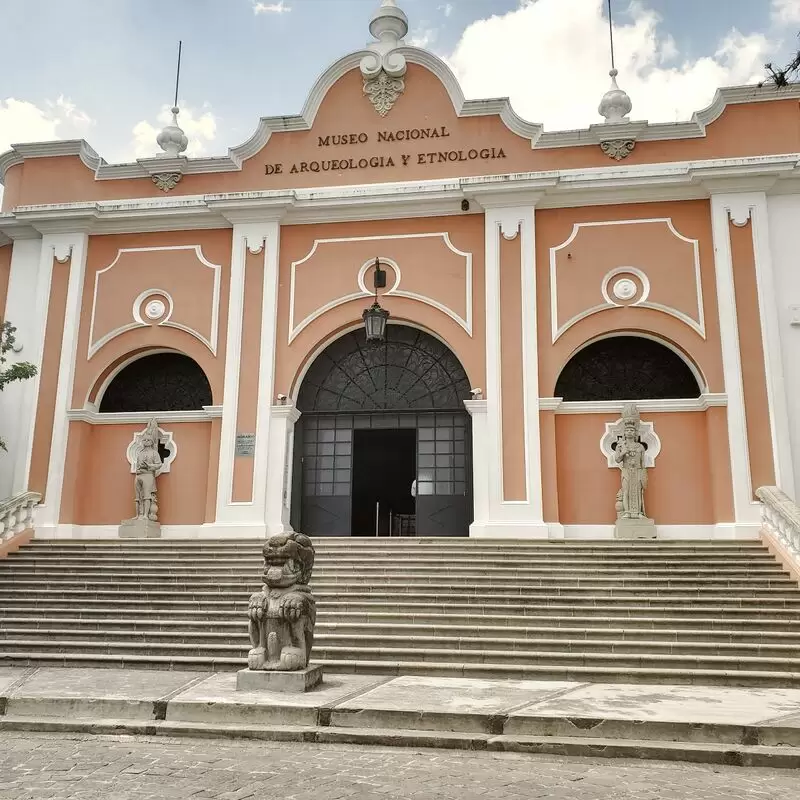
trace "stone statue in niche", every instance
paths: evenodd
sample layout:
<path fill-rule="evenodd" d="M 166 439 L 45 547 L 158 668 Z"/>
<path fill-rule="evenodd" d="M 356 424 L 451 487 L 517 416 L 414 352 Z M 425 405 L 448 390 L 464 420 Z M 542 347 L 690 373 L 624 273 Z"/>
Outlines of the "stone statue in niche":
<path fill-rule="evenodd" d="M 646 516 L 644 499 L 648 481 L 645 457 L 646 449 L 640 439 L 640 415 L 636 405 L 629 404 L 624 407 L 622 414 L 622 433 L 618 438 L 614 453 L 614 459 L 621 469 L 621 487 L 616 500 L 617 521 L 615 532 L 616 538 L 655 538 L 656 532 L 654 521 Z"/>
<path fill-rule="evenodd" d="M 251 595 L 248 609 L 250 638 L 252 647 L 248 655 L 248 669 L 240 671 L 237 676 L 237 688 L 249 690 L 268 689 L 274 691 L 307 691 L 322 680 L 322 667 L 309 667 L 316 617 L 315 601 L 308 585 L 311 576 L 315 555 L 311 539 L 302 534 L 292 532 L 270 536 L 263 548 L 264 565 L 262 590 Z"/>
<path fill-rule="evenodd" d="M 158 448 L 160 436 L 157 420 L 151 419 L 146 428 L 140 435 L 139 442 L 134 454 L 134 467 L 135 517 L 123 521 L 119 529 L 119 535 L 124 538 L 160 538 L 160 526 L 158 522 L 157 486 L 156 477 L 163 464 Z"/>

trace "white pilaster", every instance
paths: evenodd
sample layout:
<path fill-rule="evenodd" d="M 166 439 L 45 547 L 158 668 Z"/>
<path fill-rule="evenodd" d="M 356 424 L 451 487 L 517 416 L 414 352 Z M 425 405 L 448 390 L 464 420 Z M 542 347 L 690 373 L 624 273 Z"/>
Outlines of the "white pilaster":
<path fill-rule="evenodd" d="M 302 414 L 289 402 L 285 405 L 276 405 L 271 408 L 266 488 L 266 530 L 268 535 L 291 532 L 289 499 L 291 495 L 293 458 L 294 434 L 295 425 Z"/>
<path fill-rule="evenodd" d="M 2 318 L 17 327 L 16 338 L 20 352 L 7 354 L 10 363 L 24 360 L 40 366 L 45 330 L 47 302 L 40 308 L 37 302 L 42 264 L 42 238 L 20 239 L 14 241 L 6 304 Z M 27 467 L 31 446 L 38 385 L 38 377 L 30 380 L 9 384 L 0 395 L 0 434 L 6 442 L 8 453 L 0 453 L 0 500 L 27 491 Z M 47 266 L 47 290 L 49 294 L 49 272 L 52 267 L 52 250 L 50 262 Z"/>
<path fill-rule="evenodd" d="M 770 224 L 767 197 L 763 191 L 753 194 L 751 213 L 756 274 L 769 409 L 776 484 L 789 494 L 793 494 L 795 477 L 793 463 L 786 386 L 784 378 L 779 316 L 773 260 L 770 244 Z"/>
<path fill-rule="evenodd" d="M 474 521 L 470 527 L 470 536 L 480 536 L 483 527 L 490 518 L 489 513 L 489 492 L 490 472 L 494 462 L 489 456 L 487 421 L 487 400 L 473 400 L 463 403 L 471 417 Z"/>
<path fill-rule="evenodd" d="M 760 515 L 760 505 L 754 501 L 749 459 L 749 451 L 745 411 L 740 344 L 739 339 L 729 221 L 737 225 L 746 225 L 752 210 L 752 195 L 736 194 L 712 194 L 711 200 L 712 218 L 712 229 L 715 257 L 715 268 L 725 391 L 728 397 L 727 418 L 732 477 L 735 524 L 759 523 Z"/>
<path fill-rule="evenodd" d="M 59 269 L 60 265 L 69 262 L 69 274 L 57 384 L 48 473 L 44 503 L 37 512 L 37 527 L 58 526 L 62 498 L 69 425 L 67 413 L 70 409 L 75 370 L 88 245 L 88 232 L 44 235 L 42 255 L 50 260 L 52 269 Z M 52 267 L 53 256 L 57 264 Z"/>
<path fill-rule="evenodd" d="M 486 516 L 479 519 L 477 507 L 471 535 L 479 536 L 548 537 L 548 527 L 543 520 L 543 504 L 541 484 L 541 459 L 538 396 L 538 360 L 537 341 L 534 205 L 517 205 L 507 207 L 487 208 L 485 229 L 486 285 L 486 456 L 488 467 L 488 497 Z M 526 496 L 524 500 L 507 501 L 503 495 L 502 355 L 501 314 L 521 314 L 523 390 L 523 430 Z M 510 241 L 520 237 L 520 278 L 521 294 L 519 306 L 501 309 L 500 236 Z"/>
<path fill-rule="evenodd" d="M 275 333 L 277 310 L 277 286 L 280 225 L 276 219 L 263 222 L 234 224 L 233 232 L 229 307 L 218 482 L 216 522 L 222 524 L 262 524 L 265 518 L 270 410 L 273 400 Z M 233 502 L 233 481 L 239 395 L 240 371 L 244 366 L 241 359 L 246 261 L 248 252 L 254 255 L 263 253 L 263 287 L 257 411 L 253 499 L 248 502 Z"/>

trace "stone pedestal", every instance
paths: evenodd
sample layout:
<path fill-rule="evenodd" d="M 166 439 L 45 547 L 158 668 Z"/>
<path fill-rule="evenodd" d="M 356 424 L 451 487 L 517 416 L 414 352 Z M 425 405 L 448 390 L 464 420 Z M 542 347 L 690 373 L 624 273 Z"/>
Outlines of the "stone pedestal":
<path fill-rule="evenodd" d="M 118 530 L 118 534 L 120 538 L 161 538 L 161 528 L 160 523 L 144 519 L 135 518 L 123 521 Z"/>
<path fill-rule="evenodd" d="M 302 693 L 314 688 L 322 682 L 323 669 L 320 665 L 295 671 L 271 671 L 242 669 L 237 674 L 236 687 L 238 691 L 265 691 Z"/>
<path fill-rule="evenodd" d="M 658 537 L 654 520 L 644 517 L 640 518 L 621 518 L 617 520 L 615 527 L 615 539 L 654 539 Z"/>

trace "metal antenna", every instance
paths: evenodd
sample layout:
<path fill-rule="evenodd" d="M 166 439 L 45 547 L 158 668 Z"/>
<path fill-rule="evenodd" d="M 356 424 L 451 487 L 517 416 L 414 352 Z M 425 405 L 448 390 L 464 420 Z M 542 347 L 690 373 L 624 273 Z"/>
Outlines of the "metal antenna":
<path fill-rule="evenodd" d="M 615 70 L 615 63 L 614 40 L 613 32 L 612 9 L 612 0 L 607 0 L 608 11 L 609 29 L 610 41 L 611 63 L 612 70 Z"/>
<path fill-rule="evenodd" d="M 175 97 L 173 106 L 176 107 L 178 106 L 178 98 L 180 75 L 181 60 L 182 46 L 182 41 L 179 41 L 177 63 L 176 77 L 175 88 Z"/>

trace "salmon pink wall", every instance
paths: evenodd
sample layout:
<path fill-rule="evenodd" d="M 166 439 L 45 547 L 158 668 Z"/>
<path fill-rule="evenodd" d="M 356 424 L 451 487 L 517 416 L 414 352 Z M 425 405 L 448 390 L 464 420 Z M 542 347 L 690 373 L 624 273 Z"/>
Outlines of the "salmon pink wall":
<path fill-rule="evenodd" d="M 90 236 L 83 293 L 77 360 L 72 400 L 73 408 L 83 408 L 87 400 L 95 401 L 97 391 L 111 370 L 135 353 L 164 348 L 186 353 L 200 365 L 210 382 L 214 404 L 222 403 L 232 234 L 230 229 L 99 236 Z M 96 274 L 113 263 L 123 249 L 138 248 L 164 248 L 199 245 L 205 260 L 221 266 L 218 311 L 218 332 L 215 355 L 196 337 L 181 329 L 154 324 L 129 330 L 110 340 L 89 358 L 89 334 L 94 311 L 95 326 L 105 332 L 133 322 L 132 307 L 134 298 L 145 290 L 167 288 L 159 285 L 168 283 L 175 305 L 174 320 L 197 329 L 204 337 L 210 332 L 213 295 L 213 271 L 198 260 L 194 250 L 154 250 L 125 254 L 112 269 L 102 275 L 96 309 L 94 305 Z"/>
<path fill-rule="evenodd" d="M 541 396 L 552 396 L 558 376 L 571 355 L 588 341 L 612 332 L 645 332 L 671 343 L 699 368 L 711 392 L 723 392 L 724 388 L 709 203 L 705 201 L 678 202 L 541 210 L 536 213 L 536 255 L 537 259 L 539 368 Z M 611 222 L 668 218 L 680 235 L 698 242 L 701 283 L 705 323 L 705 338 L 683 321 L 663 311 L 635 306 L 607 308 L 585 317 L 566 330 L 553 345 L 551 325 L 551 248 L 559 247 L 568 241 L 576 224 Z M 640 268 L 651 280 L 654 290 L 658 282 L 673 291 L 674 303 L 696 304 L 696 290 L 694 284 L 692 246 L 670 235 L 676 242 L 675 256 L 665 259 L 662 248 L 654 247 L 651 239 L 653 232 L 649 225 L 625 225 L 625 236 L 619 234 L 620 227 L 611 225 L 604 228 L 608 235 L 595 241 L 593 250 L 585 253 L 577 248 L 581 236 L 575 239 L 576 249 L 573 259 L 571 244 L 557 251 L 561 264 L 574 264 L 569 271 L 559 272 L 557 294 L 582 298 L 576 303 L 570 298 L 569 316 L 604 302 L 601 290 L 602 274 L 615 266 Z M 692 260 L 682 265 L 687 285 L 684 299 L 669 285 L 675 283 L 675 262 L 677 258 Z"/>
<path fill-rule="evenodd" d="M 614 164 L 596 145 L 556 148 L 532 148 L 530 140 L 512 133 L 497 115 L 458 118 L 447 90 L 433 73 L 420 65 L 409 64 L 404 90 L 388 118 L 379 116 L 363 93 L 363 78 L 358 67 L 349 71 L 330 88 L 319 108 L 311 130 L 273 133 L 263 150 L 243 163 L 242 171 L 185 175 L 172 191 L 171 196 L 321 186 L 360 184 L 548 170 L 610 167 Z M 788 99 L 730 106 L 708 127 L 703 138 L 640 142 L 626 160 L 626 165 L 790 153 L 800 150 L 800 121 L 795 100 Z M 31 159 L 8 170 L 4 209 L 18 205 L 164 196 L 148 177 L 98 181 L 76 155 Z M 393 134 L 412 129 L 434 129 L 447 134 L 422 140 L 399 139 Z M 503 151 L 505 157 L 468 159 L 457 154 L 485 150 Z M 393 166 L 359 168 L 358 161 L 373 158 L 393 159 Z M 456 160 L 431 161 L 426 154 L 441 151 L 457 153 Z M 317 172 L 292 166 L 327 161 L 329 169 Z M 343 135 L 348 144 L 320 145 L 331 135 Z M 332 164 L 354 158 L 356 167 L 343 169 Z"/>
<path fill-rule="evenodd" d="M 84 525 L 116 525 L 134 514 L 134 478 L 126 457 L 127 448 L 136 433 L 144 429 L 142 424 L 94 425 L 73 420 L 70 425 L 60 523 Z M 218 455 L 218 444 L 212 447 L 212 422 L 192 422 L 161 424 L 162 428 L 172 432 L 179 452 L 172 463 L 170 472 L 158 477 L 159 521 L 163 524 L 200 524 L 214 519 L 207 517 L 207 493 L 216 483 L 216 471 L 208 469 L 213 454 Z"/>
<path fill-rule="evenodd" d="M 654 466 L 648 473 L 649 483 L 645 499 L 646 513 L 661 525 L 709 524 L 732 521 L 733 517 L 732 497 L 725 498 L 725 487 L 715 484 L 714 471 L 729 464 L 727 433 L 718 438 L 720 425 L 714 424 L 714 437 L 709 437 L 709 417 L 707 412 L 658 412 L 643 415 L 643 421 L 652 421 L 663 446 Z M 613 524 L 616 518 L 615 499 L 620 486 L 620 469 L 608 467 L 605 456 L 600 452 L 599 443 L 605 431 L 605 423 L 617 421 L 618 414 L 557 414 L 555 421 L 559 521 L 563 524 Z M 542 469 L 553 469 L 552 464 L 544 463 Z"/>
<path fill-rule="evenodd" d="M 391 322 L 407 322 L 433 332 L 443 340 L 460 360 L 474 386 L 485 386 L 484 215 L 315 225 L 289 226 L 282 229 L 279 275 L 275 392 L 296 395 L 301 372 L 316 351 L 343 330 L 360 325 L 362 312 L 370 303 L 370 298 L 362 295 L 322 313 L 322 305 L 333 298 L 359 292 L 357 276 L 361 266 L 379 256 L 398 263 L 402 276 L 399 288 L 449 306 L 459 317 L 466 308 L 467 277 L 465 256 L 454 253 L 439 234 L 446 233 L 453 247 L 472 256 L 472 336 L 450 316 L 437 308 L 413 298 L 382 294 L 380 300 L 382 306 L 391 312 Z M 294 324 L 295 336 L 289 344 L 292 264 L 307 258 L 306 262 L 296 267 L 296 279 L 311 291 L 311 298 L 297 293 Z M 313 314 L 315 305 L 318 316 L 298 333 L 299 323 Z M 316 246 L 315 241 L 324 239 L 346 240 Z M 396 274 L 390 268 L 389 289 Z"/>

